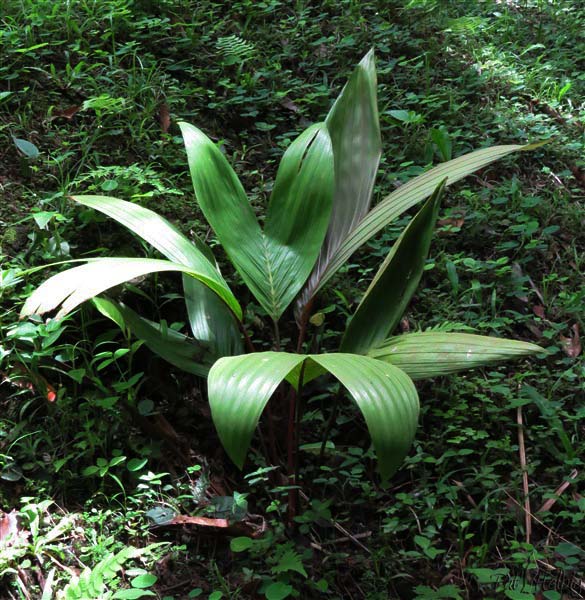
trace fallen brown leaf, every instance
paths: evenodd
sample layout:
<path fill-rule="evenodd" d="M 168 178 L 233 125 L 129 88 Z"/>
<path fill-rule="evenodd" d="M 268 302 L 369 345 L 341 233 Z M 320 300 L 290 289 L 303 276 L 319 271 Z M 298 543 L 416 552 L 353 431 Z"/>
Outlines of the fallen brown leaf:
<path fill-rule="evenodd" d="M 527 323 L 526 326 L 529 331 L 538 339 L 542 339 L 544 334 L 543 335 L 543 331 L 534 324 L 532 323 Z"/>
<path fill-rule="evenodd" d="M 258 538 L 265 532 L 267 527 L 264 518 L 258 515 L 249 515 L 245 521 L 239 521 L 230 523 L 228 519 L 223 519 L 184 515 L 176 515 L 172 520 L 160 524 L 160 527 L 179 526 L 191 526 L 200 527 L 212 534 L 218 534 L 230 536 L 245 536 L 253 538 Z"/>
<path fill-rule="evenodd" d="M 6 382 L 11 384 L 20 389 L 25 389 L 42 394 L 49 402 L 55 402 L 57 395 L 56 389 L 41 375 L 28 371 L 24 366 L 17 364 L 12 368 L 19 373 L 16 375 L 10 375 L 5 372 L 0 372 L 0 382 Z"/>
<path fill-rule="evenodd" d="M 225 528 L 229 527 L 229 521 L 226 519 L 222 519 L 201 517 L 184 515 L 178 515 L 164 525 L 195 525 L 207 527 L 221 528 Z"/>
<path fill-rule="evenodd" d="M 3 513 L 0 510 L 0 542 L 9 542 L 14 540 L 17 536 L 19 532 L 17 516 L 16 510 L 13 509 L 10 513 Z"/>
<path fill-rule="evenodd" d="M 299 108 L 293 101 L 288 98 L 284 98 L 281 102 L 281 105 L 291 111 L 295 113 L 301 112 Z"/>
<path fill-rule="evenodd" d="M 458 218 L 453 218 L 441 219 L 437 221 L 437 227 L 440 228 L 444 227 L 457 228 L 461 228 L 465 221 L 464 217 L 460 217 Z"/>
<path fill-rule="evenodd" d="M 162 103 L 159 109 L 159 119 L 161 127 L 163 133 L 167 133 L 169 129 L 171 122 L 169 109 L 166 103 Z"/>
<path fill-rule="evenodd" d="M 55 110 L 52 114 L 49 120 L 53 120 L 58 118 L 62 118 L 70 120 L 80 111 L 82 107 L 78 105 L 75 105 L 62 110 Z"/>
<path fill-rule="evenodd" d="M 563 350 L 568 357 L 575 358 L 581 354 L 582 348 L 580 341 L 579 325 L 576 323 L 571 327 L 572 333 L 571 337 L 560 336 L 560 339 Z"/>

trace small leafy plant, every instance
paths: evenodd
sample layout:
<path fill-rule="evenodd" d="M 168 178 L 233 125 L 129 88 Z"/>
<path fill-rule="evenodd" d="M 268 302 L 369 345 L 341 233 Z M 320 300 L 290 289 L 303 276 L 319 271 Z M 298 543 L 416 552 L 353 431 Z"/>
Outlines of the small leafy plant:
<path fill-rule="evenodd" d="M 324 121 L 311 126 L 290 144 L 279 165 L 265 218 L 260 222 L 240 182 L 221 150 L 199 128 L 180 122 L 197 202 L 232 264 L 273 325 L 272 351 L 256 351 L 245 324 L 244 311 L 220 271 L 210 249 L 199 238 L 188 239 L 163 217 L 136 204 L 105 196 L 73 196 L 74 201 L 110 216 L 155 247 L 167 260 L 139 258 L 97 258 L 53 276 L 32 293 L 23 307 L 22 317 L 57 310 L 57 320 L 92 297 L 98 309 L 173 365 L 200 376 L 207 376 L 212 417 L 222 444 L 231 458 L 241 469 L 260 415 L 283 382 L 289 382 L 288 469 L 294 484 L 301 396 L 304 384 L 322 374 L 331 373 L 350 394 L 364 416 L 374 446 L 382 479 L 386 482 L 404 460 L 415 435 L 420 405 L 413 380 L 450 373 L 542 351 L 538 345 L 465 333 L 423 332 L 392 336 L 422 276 L 444 187 L 515 151 L 528 150 L 535 146 L 507 145 L 479 150 L 440 164 L 398 188 L 370 210 L 372 191 L 381 153 L 373 51 L 368 53 L 357 67 Z M 337 352 L 315 353 L 308 350 L 307 332 L 316 296 L 358 248 L 406 211 L 421 201 L 426 201 L 388 253 L 347 326 Z M 97 295 L 128 280 L 154 272 L 182 272 L 186 306 L 193 338 L 141 317 L 123 303 Z M 299 337 L 290 349 L 281 342 L 280 323 L 293 306 Z"/>

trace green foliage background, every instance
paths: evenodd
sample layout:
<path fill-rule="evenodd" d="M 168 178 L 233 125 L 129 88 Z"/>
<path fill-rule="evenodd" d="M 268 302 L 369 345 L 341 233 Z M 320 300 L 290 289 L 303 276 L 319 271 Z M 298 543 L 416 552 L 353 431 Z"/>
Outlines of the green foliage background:
<path fill-rule="evenodd" d="M 163 502 L 182 514 L 204 510 L 210 496 L 248 495 L 249 511 L 266 516 L 272 533 L 238 553 L 226 541 L 155 532 L 168 543 L 146 566 L 160 578 L 152 588 L 161 597 L 274 597 L 286 593 L 309 597 L 421 598 L 534 597 L 534 571 L 576 582 L 583 574 L 583 361 L 576 338 L 584 327 L 583 235 L 585 80 L 579 58 L 585 51 L 585 16 L 579 2 L 352 2 L 219 2 L 107 0 L 103 2 L 7 1 L 0 19 L 0 150 L 2 289 L 0 352 L 2 418 L 0 424 L 1 508 L 22 508 L 23 530 L 39 521 L 39 534 L 1 551 L 0 568 L 5 597 L 24 597 L 23 589 L 39 590 L 54 561 L 93 568 L 126 546 L 146 546 L 152 533 L 144 513 Z M 531 340 L 548 348 L 548 358 L 426 383 L 419 393 L 426 400 L 415 448 L 391 489 L 382 492 L 373 482 L 366 430 L 347 403 L 335 418 L 324 463 L 308 447 L 304 479 L 311 482 L 299 539 L 288 540 L 280 524 L 286 493 L 264 472 L 236 480 L 219 453 L 196 381 L 170 373 L 87 306 L 63 325 L 17 322 L 17 309 L 43 274 L 18 281 L 18 270 L 99 250 L 99 256 L 145 252 L 136 241 L 91 212 L 74 210 L 65 196 L 72 193 L 105 193 L 141 202 L 187 229 L 209 236 L 194 205 L 177 120 L 193 121 L 220 142 L 258 209 L 264 205 L 281 154 L 298 132 L 324 115 L 358 59 L 373 45 L 377 58 L 383 154 L 375 197 L 380 198 L 423 168 L 482 146 L 552 138 L 542 149 L 492 166 L 448 192 L 426 273 L 403 328 L 447 330 L 462 322 L 480 332 Z M 310 331 L 326 345 L 341 332 L 373 271 L 407 220 L 401 220 L 354 257 L 321 306 L 323 321 Z M 134 283 L 140 294 L 128 296 L 153 318 L 181 319 L 172 281 Z M 533 531 L 527 536 L 517 420 L 522 415 Z M 316 392 L 303 423 L 305 437 L 317 444 L 322 427 L 321 400 Z M 164 416 L 180 434 L 181 441 L 160 440 L 147 427 Z M 72 575 L 59 569 L 53 588 L 64 591 Z M 342 534 L 333 523 L 360 537 L 334 543 Z M 131 578 L 120 573 L 113 587 L 128 587 Z M 248 304 L 247 320 L 253 325 L 258 307 Z M 552 583 L 543 585 L 547 598 L 556 598 Z M 58 538 L 48 535 L 67 517 Z M 264 467 L 260 456 L 250 472 Z"/>

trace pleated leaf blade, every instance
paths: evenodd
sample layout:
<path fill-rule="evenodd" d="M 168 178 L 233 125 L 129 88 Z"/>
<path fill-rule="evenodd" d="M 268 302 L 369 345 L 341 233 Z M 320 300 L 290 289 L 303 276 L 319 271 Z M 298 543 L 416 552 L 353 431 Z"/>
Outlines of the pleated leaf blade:
<path fill-rule="evenodd" d="M 250 290 L 266 310 L 271 306 L 272 293 L 266 270 L 266 250 L 264 236 L 243 188 L 237 176 L 220 150 L 200 129 L 181 121 L 180 126 L 184 141 L 196 199 L 206 219 L 213 229 L 228 256 Z"/>
<path fill-rule="evenodd" d="M 21 311 L 21 318 L 35 314 L 42 314 L 61 307 L 55 318 L 61 318 L 85 301 L 115 286 L 135 278 L 155 272 L 163 272 L 176 271 L 184 273 L 204 283 L 216 293 L 230 308 L 235 314 L 241 316 L 241 309 L 231 291 L 215 278 L 188 266 L 164 260 L 137 258 L 99 258 L 91 261 L 81 266 L 75 267 L 55 275 L 41 284 L 26 301 Z"/>
<path fill-rule="evenodd" d="M 418 420 L 419 408 L 417 392 L 410 378 L 398 368 L 369 357 L 347 354 L 303 355 L 272 352 L 263 352 L 234 357 L 226 357 L 219 360 L 211 368 L 208 379 L 208 392 L 212 417 L 225 450 L 237 466 L 242 467 L 254 432 L 262 412 L 277 387 L 296 368 L 305 361 L 314 362 L 337 378 L 349 392 L 364 416 L 377 455 L 380 472 L 384 481 L 392 475 L 402 462 L 413 440 Z"/>
<path fill-rule="evenodd" d="M 314 293 L 318 292 L 345 263 L 357 249 L 410 208 L 431 195 L 441 181 L 447 177 L 449 186 L 486 166 L 514 152 L 521 151 L 529 151 L 542 145 L 542 143 L 523 145 L 502 145 L 475 151 L 443 163 L 418 176 L 406 183 L 386 197 L 367 214 L 346 238 L 328 264 L 317 285 Z"/>
<path fill-rule="evenodd" d="M 252 437 L 264 408 L 279 385 L 296 366 L 304 361 L 305 356 L 280 352 L 261 352 L 232 357 L 224 357 L 215 362 L 208 375 L 208 395 L 212 418 L 223 446 L 231 460 L 241 469 L 244 463 Z"/>
<path fill-rule="evenodd" d="M 204 214 L 232 262 L 257 300 L 274 320 L 278 319 L 299 291 L 314 265 L 325 235 L 330 216 L 333 187 L 333 155 L 329 135 L 323 123 L 313 126 L 293 142 L 283 157 L 277 176 L 267 215 L 265 230 L 261 229 L 238 178 L 221 152 L 200 130 L 186 123 L 181 124 L 196 196 Z"/>
<path fill-rule="evenodd" d="M 397 366 L 415 380 L 440 376 L 545 352 L 545 350 L 536 344 L 525 342 L 466 333 L 438 332 L 429 331 L 405 334 L 389 338 L 367 354 L 371 357 Z"/>
<path fill-rule="evenodd" d="M 292 143 L 283 156 L 278 170 L 267 213 L 265 232 L 269 269 L 274 288 L 272 315 L 278 319 L 294 299 L 312 271 L 321 250 L 330 221 L 334 186 L 334 161 L 331 140 L 325 124 L 317 124 L 308 128 Z"/>
<path fill-rule="evenodd" d="M 213 271 L 217 271 L 211 250 L 200 240 L 195 236 L 193 242 L 188 238 L 166 219 L 155 212 L 138 204 L 107 196 L 91 195 L 73 195 L 72 199 L 82 205 L 97 210 L 120 223 L 149 243 L 171 261 L 208 271 L 210 275 L 214 275 Z"/>
<path fill-rule="evenodd" d="M 332 213 L 326 237 L 314 269 L 303 290 L 296 311 L 302 311 L 306 303 L 312 296 L 325 269 L 343 241 L 362 219 L 369 209 L 376 175 L 381 155 L 381 140 L 377 102 L 377 81 L 374 56 L 372 49 L 359 63 L 331 109 L 326 119 L 326 124 L 331 136 L 334 156 L 335 174 L 335 186 Z"/>
<path fill-rule="evenodd" d="M 343 338 L 340 351 L 364 354 L 387 338 L 399 322 L 417 288 L 423 273 L 426 260 L 428 256 L 441 198 L 447 181 L 443 180 L 423 206 L 413 218 L 392 248 L 382 264 L 350 321 Z"/>

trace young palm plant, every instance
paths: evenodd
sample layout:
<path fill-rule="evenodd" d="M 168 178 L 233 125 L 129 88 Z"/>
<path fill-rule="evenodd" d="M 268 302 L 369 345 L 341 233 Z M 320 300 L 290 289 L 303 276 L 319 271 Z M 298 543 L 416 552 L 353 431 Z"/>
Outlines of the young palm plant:
<path fill-rule="evenodd" d="M 98 309 L 173 365 L 207 379 L 212 418 L 227 454 L 241 469 L 261 414 L 283 381 L 291 384 L 288 445 L 290 473 L 294 472 L 296 436 L 297 396 L 306 382 L 327 372 L 342 384 L 362 412 L 374 446 L 382 479 L 385 483 L 402 462 L 414 438 L 420 405 L 413 380 L 450 373 L 542 351 L 539 345 L 464 333 L 422 332 L 391 337 L 421 278 L 444 187 L 513 152 L 527 150 L 534 146 L 507 145 L 478 150 L 442 164 L 409 181 L 369 209 L 381 151 L 374 59 L 372 50 L 361 61 L 325 119 L 304 131 L 285 152 L 276 176 L 265 219 L 261 226 L 234 171 L 220 150 L 199 128 L 180 122 L 197 202 L 237 272 L 274 325 L 274 351 L 255 352 L 245 327 L 242 308 L 220 272 L 209 248 L 199 239 L 190 240 L 155 212 L 121 199 L 99 196 L 74 196 L 72 200 L 110 216 L 155 247 L 167 260 L 136 258 L 98 258 L 55 275 L 33 292 L 22 309 L 22 317 L 56 310 L 58 319 L 92 297 Z M 388 253 L 348 325 L 337 352 L 322 354 L 303 353 L 314 297 L 358 248 L 407 210 L 422 201 L 426 201 Z M 140 275 L 165 271 L 181 271 L 192 338 L 142 318 L 123 303 L 96 295 Z M 293 304 L 299 334 L 296 352 L 280 351 L 279 320 Z"/>

